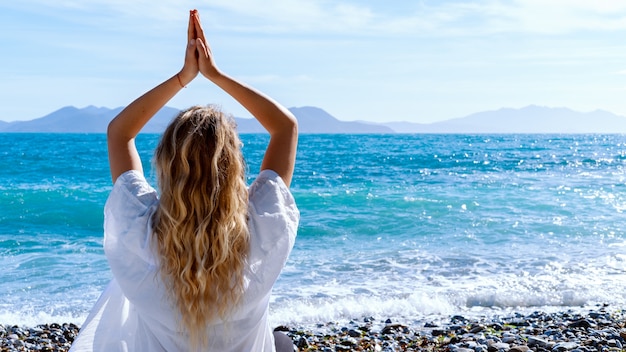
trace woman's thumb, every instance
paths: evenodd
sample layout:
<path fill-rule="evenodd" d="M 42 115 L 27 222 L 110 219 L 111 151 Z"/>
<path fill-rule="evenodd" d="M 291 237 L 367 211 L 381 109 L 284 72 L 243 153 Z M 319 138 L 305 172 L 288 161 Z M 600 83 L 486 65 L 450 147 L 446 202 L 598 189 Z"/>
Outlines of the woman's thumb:
<path fill-rule="evenodd" d="M 201 38 L 197 38 L 195 41 L 198 52 L 205 56 L 206 57 L 208 57 L 207 48 L 204 42 Z"/>

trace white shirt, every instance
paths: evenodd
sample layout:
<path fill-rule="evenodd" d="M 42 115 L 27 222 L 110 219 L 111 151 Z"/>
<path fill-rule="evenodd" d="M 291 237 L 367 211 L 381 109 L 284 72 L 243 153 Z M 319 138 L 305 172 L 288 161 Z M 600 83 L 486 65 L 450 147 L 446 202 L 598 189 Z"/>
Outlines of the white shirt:
<path fill-rule="evenodd" d="M 158 206 L 157 192 L 147 182 L 141 173 L 131 170 L 118 177 L 105 205 L 104 236 L 104 250 L 114 277 L 93 307 L 70 351 L 189 351 L 188 338 L 179 332 L 178 317 L 180 313 L 168 297 L 161 279 L 157 260 L 152 242 L 151 219 Z M 208 351 L 275 351 L 272 329 L 268 324 L 268 309 L 271 290 L 281 271 L 294 244 L 299 220 L 299 212 L 290 191 L 278 174 L 271 170 L 263 170 L 249 188 L 248 224 L 250 235 L 250 250 L 244 275 L 245 292 L 241 305 L 227 322 L 217 321 L 208 328 Z"/>

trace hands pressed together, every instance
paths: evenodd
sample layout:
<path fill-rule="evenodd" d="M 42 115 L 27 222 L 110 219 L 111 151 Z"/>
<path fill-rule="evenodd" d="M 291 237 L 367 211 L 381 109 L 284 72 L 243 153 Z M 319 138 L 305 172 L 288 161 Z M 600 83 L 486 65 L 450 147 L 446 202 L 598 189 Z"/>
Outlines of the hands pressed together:
<path fill-rule="evenodd" d="M 199 72 L 204 76 L 211 80 L 221 74 L 216 65 L 209 45 L 205 37 L 203 29 L 201 25 L 198 11 L 194 9 L 190 11 L 188 29 L 186 53 L 183 67 L 178 75 L 181 85 L 185 86 L 195 78 Z"/>

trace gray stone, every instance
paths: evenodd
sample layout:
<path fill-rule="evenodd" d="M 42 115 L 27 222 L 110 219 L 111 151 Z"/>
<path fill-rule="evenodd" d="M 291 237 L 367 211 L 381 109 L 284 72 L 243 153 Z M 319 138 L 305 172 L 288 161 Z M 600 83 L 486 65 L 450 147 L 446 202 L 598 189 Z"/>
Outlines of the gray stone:
<path fill-rule="evenodd" d="M 515 336 L 503 336 L 502 341 L 503 343 L 507 343 L 510 344 L 514 342 L 515 342 L 516 338 Z"/>
<path fill-rule="evenodd" d="M 531 349 L 527 346 L 523 345 L 519 346 L 514 346 L 508 351 L 511 352 L 526 352 L 530 350 Z"/>
<path fill-rule="evenodd" d="M 485 328 L 485 327 L 481 325 L 479 325 L 472 327 L 469 331 L 470 333 L 475 334 L 480 332 L 484 330 Z"/>
<path fill-rule="evenodd" d="M 438 329 L 434 329 L 431 331 L 431 335 L 434 336 L 439 336 L 446 335 L 446 331 L 444 330 Z"/>
<path fill-rule="evenodd" d="M 578 347 L 578 344 L 574 342 L 560 342 L 562 343 L 557 343 L 553 348 L 552 350 L 555 351 L 567 351 L 572 350 Z"/>
<path fill-rule="evenodd" d="M 473 350 L 474 349 L 479 346 L 477 342 L 473 341 L 468 341 L 466 342 L 465 343 L 465 347 L 466 347 Z"/>
<path fill-rule="evenodd" d="M 549 346 L 549 342 L 546 340 L 542 339 L 538 337 L 533 336 L 529 336 L 528 339 L 527 343 L 529 347 L 533 347 L 535 346 L 543 348 L 547 348 Z"/>
<path fill-rule="evenodd" d="M 296 344 L 296 345 L 300 350 L 307 349 L 309 348 L 309 344 L 305 337 L 301 337 L 300 338 Z"/>
<path fill-rule="evenodd" d="M 357 346 L 358 344 L 357 340 L 351 337 L 348 338 L 343 340 L 340 344 L 344 346 L 353 347 Z"/>
<path fill-rule="evenodd" d="M 595 326 L 595 324 L 588 320 L 583 318 L 584 319 L 581 319 L 571 322 L 568 326 L 572 328 L 587 328 Z"/>
<path fill-rule="evenodd" d="M 497 343 L 493 343 L 488 346 L 488 351 L 509 351 L 510 349 L 510 345 L 506 343 L 500 342 L 495 342 Z"/>
<path fill-rule="evenodd" d="M 347 334 L 352 337 L 360 337 L 363 335 L 360 332 L 353 329 L 351 329 L 347 331 Z"/>
<path fill-rule="evenodd" d="M 502 331 L 504 329 L 503 325 L 502 325 L 498 323 L 495 323 L 490 326 L 490 327 L 497 331 Z"/>
<path fill-rule="evenodd" d="M 622 345 L 620 341 L 616 339 L 612 339 L 607 341 L 607 345 L 610 347 L 615 347 L 621 349 L 622 349 Z"/>

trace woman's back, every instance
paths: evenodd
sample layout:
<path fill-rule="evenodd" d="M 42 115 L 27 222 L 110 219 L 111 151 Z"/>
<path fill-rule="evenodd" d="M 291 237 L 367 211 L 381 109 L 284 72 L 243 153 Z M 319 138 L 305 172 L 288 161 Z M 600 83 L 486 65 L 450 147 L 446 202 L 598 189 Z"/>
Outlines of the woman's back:
<path fill-rule="evenodd" d="M 190 351 L 189 337 L 180 333 L 179 315 L 159 274 L 159 264 L 154 252 L 153 235 L 150 222 L 158 203 L 156 192 L 145 180 L 142 174 L 130 170 L 119 177 L 105 206 L 105 252 L 115 278 L 101 297 L 81 330 L 81 334 L 74 344 L 73 350 L 114 351 Z M 244 294 L 240 306 L 230 314 L 226 322 L 220 319 L 211 323 L 207 330 L 207 351 L 271 351 L 273 347 L 272 331 L 268 321 L 268 308 L 271 289 L 281 271 L 294 243 L 299 219 L 299 214 L 292 196 L 281 178 L 272 170 L 263 170 L 249 189 L 249 209 L 250 249 L 244 274 Z"/>

